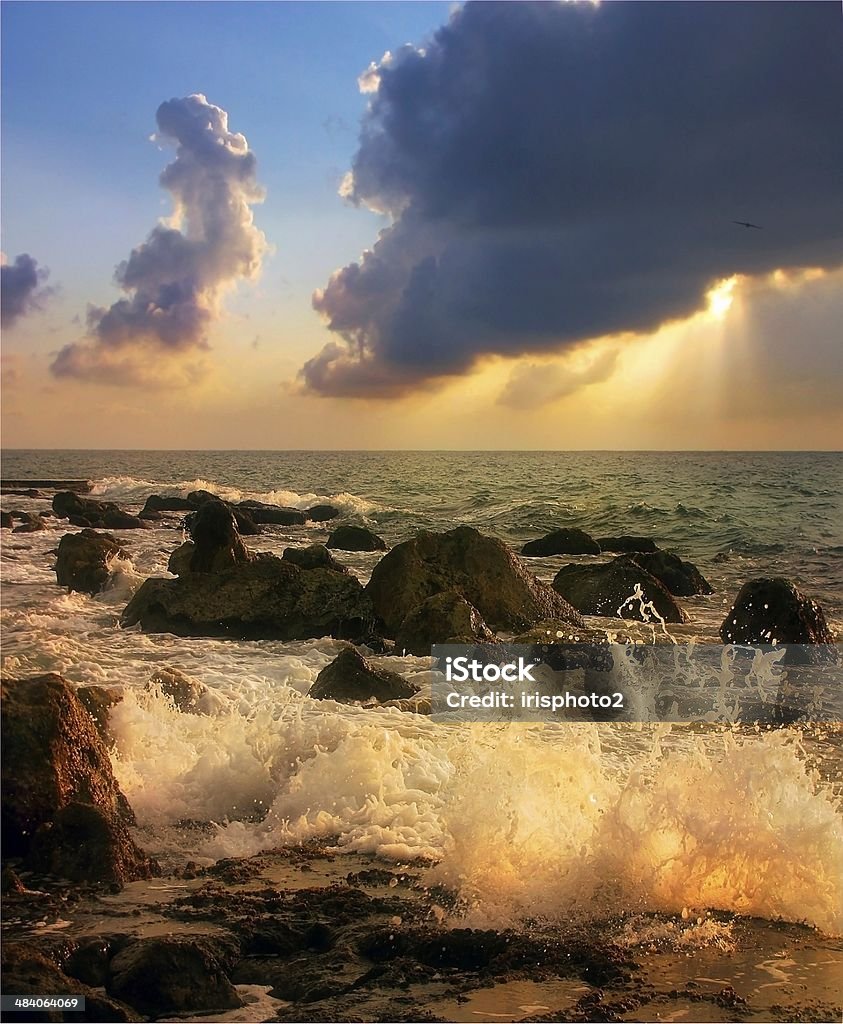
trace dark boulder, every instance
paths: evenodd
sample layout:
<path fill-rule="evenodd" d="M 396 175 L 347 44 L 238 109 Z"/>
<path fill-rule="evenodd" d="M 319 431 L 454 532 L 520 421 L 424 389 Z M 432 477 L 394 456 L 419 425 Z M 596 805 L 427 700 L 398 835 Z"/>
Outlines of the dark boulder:
<path fill-rule="evenodd" d="M 305 569 L 323 568 L 342 573 L 350 573 L 348 567 L 337 561 L 331 553 L 324 545 L 316 544 L 303 548 L 285 548 L 282 554 L 282 559 Z"/>
<path fill-rule="evenodd" d="M 168 571 L 177 576 L 185 575 L 191 571 L 191 563 L 195 547 L 193 541 L 187 540 L 177 547 L 171 554 L 168 560 Z"/>
<path fill-rule="evenodd" d="M 533 557 L 541 557 L 562 554 L 599 554 L 601 549 L 598 543 L 587 533 L 577 528 L 567 528 L 554 531 L 542 538 L 528 542 L 524 546 L 521 551 L 522 555 Z"/>
<path fill-rule="evenodd" d="M 329 521 L 336 518 L 340 515 L 340 510 L 334 506 L 329 504 L 317 504 L 306 511 L 307 516 L 310 521 L 317 522 L 322 522 Z"/>
<path fill-rule="evenodd" d="M 258 525 L 264 525 L 268 524 L 285 526 L 296 525 L 304 525 L 307 521 L 307 514 L 301 510 L 267 504 L 257 501 L 242 501 L 236 507 L 246 514 Z"/>
<path fill-rule="evenodd" d="M 12 517 L 10 513 L 3 510 L 0 514 L 0 528 L 12 529 L 14 524 Z"/>
<path fill-rule="evenodd" d="M 50 674 L 27 679 L 3 681 L 2 690 L 2 761 L 4 784 L 2 807 L 3 855 L 26 856 L 37 852 L 53 873 L 76 880 L 105 880 L 119 882 L 150 876 L 158 867 L 135 846 L 127 828 L 135 818 L 114 777 L 106 747 L 89 713 L 68 683 L 58 675 Z M 98 855 L 80 857 L 80 847 Z"/>
<path fill-rule="evenodd" d="M 579 611 L 585 614 L 643 620 L 659 617 L 670 623 L 688 622 L 687 615 L 661 583 L 635 563 L 619 558 L 608 563 L 596 565 L 570 564 L 560 569 L 552 583 L 553 589 L 563 596 Z"/>
<path fill-rule="evenodd" d="M 190 560 L 190 571 L 196 573 L 214 573 L 251 560 L 253 556 L 245 547 L 239 534 L 233 510 L 228 504 L 215 499 L 206 502 L 194 513 L 187 517 L 186 524 L 194 545 Z"/>
<path fill-rule="evenodd" d="M 119 508 L 116 504 L 82 497 L 75 492 L 66 491 L 55 494 L 51 505 L 57 516 L 69 519 L 73 525 L 111 529 L 140 529 L 149 528 L 149 523 Z"/>
<path fill-rule="evenodd" d="M 147 497 L 145 504 L 140 515 L 147 513 L 176 512 L 187 512 L 195 510 L 198 506 L 187 499 L 175 496 L 162 496 L 154 494 Z"/>
<path fill-rule="evenodd" d="M 673 596 L 684 597 L 702 594 L 710 594 L 714 591 L 708 582 L 693 563 L 683 560 L 678 556 L 668 551 L 659 551 L 652 553 L 635 553 L 625 556 L 625 560 L 635 563 L 648 572 L 662 583 Z"/>
<path fill-rule="evenodd" d="M 91 529 L 83 529 L 80 533 L 64 535 L 59 542 L 56 565 L 57 584 L 71 590 L 95 595 L 101 591 L 110 578 L 110 563 L 117 557 L 126 558 L 127 554 L 113 535 L 98 533 Z"/>
<path fill-rule="evenodd" d="M 165 518 L 162 512 L 151 510 L 143 510 L 138 513 L 138 518 L 148 522 L 159 522 L 164 520 Z"/>
<path fill-rule="evenodd" d="M 307 696 L 317 699 L 329 699 L 343 703 L 374 701 L 382 702 L 408 698 L 416 695 L 417 689 L 395 672 L 375 667 L 369 662 L 352 646 L 343 650 L 331 663 L 321 670 Z"/>
<path fill-rule="evenodd" d="M 399 652 L 404 651 L 417 656 L 430 655 L 431 646 L 435 644 L 468 644 L 493 641 L 495 637 L 475 607 L 454 591 L 444 591 L 425 600 L 407 615 L 396 634 L 396 647 Z"/>
<path fill-rule="evenodd" d="M 92 1022 L 124 1022 L 141 1020 L 131 1008 L 105 995 L 100 991 L 67 975 L 40 950 L 30 943 L 3 942 L 2 954 L 3 993 L 25 996 L 84 996 L 86 1009 L 64 1011 L 57 1009 L 13 1013 L 15 1020 L 67 1021 Z"/>
<path fill-rule="evenodd" d="M 241 535 L 248 536 L 259 535 L 260 528 L 247 509 L 232 504 L 223 500 L 219 496 L 204 490 L 196 490 L 188 494 L 187 499 L 193 509 L 198 510 L 207 503 L 212 502 L 222 503 L 230 509 L 235 519 L 238 531 Z"/>
<path fill-rule="evenodd" d="M 254 559 L 215 573 L 191 572 L 176 579 L 150 578 L 140 587 L 124 611 L 122 621 L 124 627 L 140 623 L 143 629 L 152 632 L 169 632 L 184 636 L 207 636 L 289 640 L 331 636 L 354 639 L 367 635 L 374 619 L 371 603 L 356 577 L 326 569 L 304 569 L 271 555 L 258 555 Z"/>
<path fill-rule="evenodd" d="M 651 538 L 628 535 L 624 535 L 616 537 L 605 537 L 597 538 L 597 542 L 602 552 L 632 553 L 637 552 L 655 552 L 659 550 L 655 541 Z"/>
<path fill-rule="evenodd" d="M 462 526 L 445 533 L 421 532 L 415 537 L 396 546 L 375 565 L 367 590 L 376 612 L 386 625 L 390 635 L 395 635 L 409 614 L 430 597 L 445 591 L 456 592 L 477 610 L 490 628 L 498 630 L 521 630 L 542 619 L 557 618 L 583 625 L 581 617 L 561 596 L 526 570 L 514 553 L 500 540 L 483 536 L 474 527 Z"/>
<path fill-rule="evenodd" d="M 147 1016 L 158 1017 L 166 1014 L 220 1011 L 238 1008 L 243 1004 L 226 972 L 230 969 L 231 953 L 222 942 L 205 935 L 181 936 L 175 937 L 154 937 L 142 938 L 123 949 L 111 959 L 106 987 L 107 992 Z"/>
<path fill-rule="evenodd" d="M 354 525 L 342 525 L 332 531 L 326 543 L 326 547 L 348 551 L 365 551 L 370 552 L 387 550 L 387 545 L 382 538 L 366 528 Z"/>
<path fill-rule="evenodd" d="M 783 578 L 758 578 L 745 583 L 738 594 L 734 604 L 720 628 L 721 639 L 727 644 L 785 644 L 802 645 L 835 643 L 821 605 L 798 590 L 792 582 Z"/>

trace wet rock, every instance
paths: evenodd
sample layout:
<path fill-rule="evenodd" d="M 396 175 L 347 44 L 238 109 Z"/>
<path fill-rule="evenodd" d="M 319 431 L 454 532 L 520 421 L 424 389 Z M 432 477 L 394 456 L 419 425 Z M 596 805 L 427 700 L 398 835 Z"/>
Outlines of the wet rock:
<path fill-rule="evenodd" d="M 157 866 L 135 847 L 126 827 L 134 821 L 133 814 L 114 777 L 108 752 L 89 713 L 68 683 L 58 675 L 52 674 L 26 679 L 2 682 L 2 761 L 4 785 L 2 808 L 2 835 L 4 856 L 28 856 L 33 850 L 38 829 L 42 860 L 48 860 L 53 872 L 74 880 L 107 880 L 119 882 L 150 875 Z M 98 856 L 80 856 L 80 848 L 98 851 Z M 51 823 L 56 826 L 50 837 L 45 830 Z"/>
<path fill-rule="evenodd" d="M 36 513 L 30 512 L 12 513 L 12 516 L 22 521 L 21 525 L 14 527 L 12 533 L 29 533 L 40 532 L 46 530 L 47 526 L 42 517 Z"/>
<path fill-rule="evenodd" d="M 667 551 L 658 551 L 653 553 L 641 552 L 628 555 L 626 559 L 640 566 L 661 582 L 670 593 L 678 597 L 713 593 L 712 587 L 692 562 L 682 560 L 679 556 Z"/>
<path fill-rule="evenodd" d="M 185 520 L 193 543 L 189 566 L 191 573 L 215 573 L 250 561 L 253 557 L 242 542 L 232 508 L 224 502 L 214 499 L 206 502 Z"/>
<path fill-rule="evenodd" d="M 149 528 L 149 524 L 143 520 L 120 509 L 116 504 L 82 497 L 73 491 L 62 491 L 55 495 L 52 502 L 52 507 L 57 516 L 69 519 L 73 525 L 111 529 L 138 529 Z"/>
<path fill-rule="evenodd" d="M 248 509 L 226 502 L 217 495 L 204 490 L 196 490 L 188 494 L 187 499 L 193 509 L 198 510 L 208 502 L 220 502 L 230 509 L 235 519 L 238 531 L 241 535 L 248 536 L 259 535 L 260 528 L 251 515 Z"/>
<path fill-rule="evenodd" d="M 97 532 L 91 529 L 83 529 L 80 533 L 64 535 L 60 540 L 57 553 L 56 572 L 58 585 L 76 591 L 93 595 L 99 593 L 110 579 L 110 564 L 116 557 L 125 558 L 129 556 L 113 535 Z"/>
<path fill-rule="evenodd" d="M 534 557 L 550 556 L 560 554 L 599 554 L 601 550 L 599 544 L 588 533 L 576 528 L 566 528 L 554 531 L 541 538 L 526 543 L 522 549 L 522 555 Z"/>
<path fill-rule="evenodd" d="M 409 698 L 416 694 L 416 688 L 401 676 L 394 672 L 374 666 L 352 647 L 347 647 L 328 665 L 320 671 L 307 696 L 317 699 L 329 699 L 344 703 L 359 702 L 374 700 L 381 702 Z"/>
<path fill-rule="evenodd" d="M 148 632 L 169 632 L 184 636 L 204 636 L 290 640 L 329 636 L 354 639 L 368 635 L 374 619 L 371 603 L 356 577 L 325 569 L 304 569 L 271 555 L 261 555 L 220 572 L 191 572 L 176 579 L 151 578 L 145 581 L 124 610 L 122 622 L 125 627 L 138 624 Z"/>
<path fill-rule="evenodd" d="M 315 544 L 304 548 L 285 548 L 282 554 L 282 559 L 290 562 L 304 569 L 323 568 L 347 574 L 351 571 L 344 565 L 335 559 L 331 553 L 324 545 Z"/>
<path fill-rule="evenodd" d="M 3 510 L 0 514 L 0 528 L 12 529 L 14 524 L 12 517 L 10 513 Z"/>
<path fill-rule="evenodd" d="M 597 542 L 602 552 L 630 553 L 639 552 L 655 552 L 659 550 L 655 541 L 651 538 L 628 535 L 623 535 L 616 537 L 605 537 L 597 538 Z"/>
<path fill-rule="evenodd" d="M 583 614 L 644 620 L 660 617 L 670 624 L 688 622 L 687 615 L 663 585 L 638 565 L 620 558 L 606 564 L 594 565 L 570 564 L 560 569 L 552 583 L 553 588 Z M 652 609 L 642 607 L 642 601 L 644 606 L 652 605 Z"/>
<path fill-rule="evenodd" d="M 163 513 L 159 511 L 143 509 L 138 514 L 138 518 L 150 522 L 159 522 L 165 519 Z"/>
<path fill-rule="evenodd" d="M 429 598 L 413 609 L 403 621 L 396 635 L 396 648 L 418 656 L 429 655 L 432 644 L 466 644 L 491 641 L 496 638 L 475 607 L 454 591 L 444 591 Z"/>
<path fill-rule="evenodd" d="M 16 872 L 7 865 L 2 868 L 0 876 L 0 890 L 3 894 L 10 893 L 15 893 L 20 894 L 26 891 L 22 881 Z"/>
<path fill-rule="evenodd" d="M 173 667 L 163 667 L 155 671 L 147 685 L 147 689 L 156 689 L 170 698 L 180 711 L 193 714 L 209 714 L 211 707 L 216 706 L 213 696 L 205 685 Z"/>
<path fill-rule="evenodd" d="M 92 718 L 100 735 L 109 746 L 113 741 L 109 726 L 109 719 L 110 709 L 123 699 L 123 691 L 117 687 L 107 687 L 96 685 L 91 685 L 78 688 L 76 694 Z"/>
<path fill-rule="evenodd" d="M 498 630 L 521 630 L 542 619 L 557 618 L 582 626 L 582 618 L 561 596 L 526 570 L 514 553 L 500 540 L 483 536 L 474 528 L 462 526 L 445 533 L 420 532 L 416 537 L 397 545 L 375 565 L 367 591 L 377 613 L 386 625 L 390 635 L 395 635 L 409 614 L 430 597 L 446 591 L 456 592 L 476 609 L 490 628 Z"/>
<path fill-rule="evenodd" d="M 140 1020 L 131 1008 L 82 983 L 78 979 L 69 977 L 52 961 L 32 944 L 5 942 L 2 952 L 3 988 L 5 993 L 24 996 L 85 996 L 85 1011 L 69 1011 L 55 1010 L 14 1013 L 14 1020 L 119 1022 Z"/>
<path fill-rule="evenodd" d="M 168 571 L 175 575 L 180 576 L 185 575 L 191 571 L 191 563 L 195 547 L 193 541 L 188 540 L 184 542 L 172 552 L 168 560 Z"/>
<path fill-rule="evenodd" d="M 720 636 L 724 643 L 755 644 L 769 644 L 773 643 L 803 645 L 835 643 L 822 608 L 817 602 L 803 594 L 791 581 L 783 578 L 758 578 L 745 583 L 738 594 L 734 604 L 720 628 Z"/>
<path fill-rule="evenodd" d="M 251 500 L 241 502 L 237 505 L 238 509 L 244 512 L 258 525 L 270 524 L 287 526 L 294 525 L 302 525 L 307 522 L 307 514 L 299 509 L 283 507 Z"/>
<path fill-rule="evenodd" d="M 239 1008 L 242 1002 L 226 973 L 230 958 L 218 943 L 208 936 L 143 938 L 117 953 L 110 962 L 106 991 L 146 1015 L 158 1017 L 165 1014 L 221 1011 Z"/>
<path fill-rule="evenodd" d="M 187 512 L 195 510 L 198 506 L 187 499 L 175 496 L 162 496 L 154 494 L 147 497 L 146 501 L 140 515 L 144 515 L 144 513 L 179 512 Z"/>
<path fill-rule="evenodd" d="M 349 551 L 387 551 L 387 545 L 382 538 L 366 528 L 354 525 L 342 525 L 331 532 L 325 547 Z"/>
<path fill-rule="evenodd" d="M 329 521 L 336 518 L 340 515 L 340 510 L 334 506 L 329 504 L 317 504 L 307 510 L 307 516 L 310 521 L 317 522 L 322 522 Z"/>

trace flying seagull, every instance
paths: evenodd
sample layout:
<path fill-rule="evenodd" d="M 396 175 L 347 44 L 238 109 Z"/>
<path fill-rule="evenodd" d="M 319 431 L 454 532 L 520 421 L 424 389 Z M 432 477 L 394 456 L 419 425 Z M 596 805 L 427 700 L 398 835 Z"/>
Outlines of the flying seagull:
<path fill-rule="evenodd" d="M 740 221 L 734 220 L 733 223 L 744 227 L 750 229 L 754 229 L 763 230 L 762 226 L 749 222 Z"/>

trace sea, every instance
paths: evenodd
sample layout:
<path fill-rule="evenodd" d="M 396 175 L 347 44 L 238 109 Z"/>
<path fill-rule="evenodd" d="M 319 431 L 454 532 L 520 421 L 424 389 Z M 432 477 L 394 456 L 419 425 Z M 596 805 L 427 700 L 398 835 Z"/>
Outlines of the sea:
<path fill-rule="evenodd" d="M 57 671 L 75 685 L 119 686 L 124 695 L 110 719 L 113 768 L 138 817 L 141 844 L 168 866 L 213 860 L 319 839 L 340 851 L 367 853 L 392 862 L 428 863 L 430 881 L 457 893 L 456 914 L 473 926 L 500 927 L 535 918 L 641 911 L 686 914 L 698 907 L 805 924 L 826 935 L 843 936 L 843 731 L 838 723 L 776 729 L 574 722 L 445 724 L 396 708 L 368 708 L 311 700 L 307 690 L 342 645 L 329 637 L 296 642 L 187 639 L 119 627 L 120 613 L 147 576 L 167 576 L 167 558 L 184 537 L 176 514 L 149 530 L 118 531 L 129 557 L 114 564 L 110 586 L 96 597 L 67 592 L 55 584 L 54 552 L 61 535 L 76 529 L 54 517 L 45 532 L 2 535 L 2 671 L 11 678 Z M 683 600 L 691 622 L 669 629 L 677 644 L 712 643 L 742 583 L 757 576 L 785 576 L 822 605 L 835 635 L 843 637 L 843 454 L 707 452 L 12 451 L 3 452 L 4 479 L 89 478 L 94 496 L 137 512 L 151 493 L 183 495 L 202 487 L 230 500 L 252 499 L 305 509 L 319 501 L 337 505 L 343 521 L 365 524 L 393 545 L 417 532 L 470 524 L 516 548 L 556 527 L 577 526 L 595 535 L 643 534 L 699 566 L 715 593 Z M 203 715 L 183 713 L 147 683 L 164 666 L 177 667 L 209 689 Z M 271 552 L 324 541 L 332 524 L 265 528 L 248 546 Z M 377 655 L 374 660 L 425 686 L 431 679 L 428 659 Z M 336 553 L 365 583 L 381 553 Z M 547 581 L 570 556 L 528 560 L 530 569 Z M 44 510 L 44 499 L 3 496 L 2 509 Z"/>

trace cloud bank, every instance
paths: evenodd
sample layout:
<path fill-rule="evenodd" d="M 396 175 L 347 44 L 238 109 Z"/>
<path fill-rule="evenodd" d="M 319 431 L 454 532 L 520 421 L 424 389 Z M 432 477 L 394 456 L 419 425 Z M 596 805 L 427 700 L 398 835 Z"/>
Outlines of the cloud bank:
<path fill-rule="evenodd" d="M 198 94 L 161 103 L 156 115 L 158 130 L 153 140 L 176 146 L 176 159 L 161 172 L 160 184 L 171 193 L 175 209 L 169 221 L 155 226 L 146 241 L 116 268 L 115 280 L 127 295 L 107 308 L 90 306 L 87 315 L 89 339 L 64 347 L 50 366 L 55 376 L 97 379 L 115 383 L 162 383 L 172 369 L 181 374 L 192 358 L 188 379 L 200 363 L 209 327 L 219 317 L 221 296 L 237 281 L 256 277 L 268 245 L 263 234 L 254 224 L 251 206 L 262 201 L 265 192 L 256 182 L 256 160 L 243 135 L 229 131 L 227 113 Z"/>
<path fill-rule="evenodd" d="M 649 332 L 704 307 L 712 283 L 733 274 L 761 275 L 780 267 L 833 267 L 843 262 L 840 168 L 843 164 L 843 49 L 839 46 L 840 9 L 829 3 L 738 3 L 654 4 L 470 3 L 456 11 L 424 50 L 406 46 L 365 71 L 359 84 L 370 97 L 353 166 L 341 192 L 352 202 L 390 216 L 390 223 L 358 261 L 337 270 L 312 302 L 336 337 L 299 371 L 303 389 L 326 395 L 392 397 L 467 371 L 484 356 L 564 351 L 601 335 Z M 763 225 L 760 231 L 739 227 L 735 219 Z"/>
<path fill-rule="evenodd" d="M 0 266 L 0 325 L 6 328 L 12 327 L 26 314 L 41 307 L 40 302 L 46 295 L 46 290 L 40 288 L 50 272 L 45 268 L 39 267 L 37 262 L 30 254 L 24 253 L 17 256 L 13 264 L 7 263 L 4 257 Z"/>

